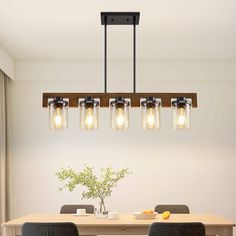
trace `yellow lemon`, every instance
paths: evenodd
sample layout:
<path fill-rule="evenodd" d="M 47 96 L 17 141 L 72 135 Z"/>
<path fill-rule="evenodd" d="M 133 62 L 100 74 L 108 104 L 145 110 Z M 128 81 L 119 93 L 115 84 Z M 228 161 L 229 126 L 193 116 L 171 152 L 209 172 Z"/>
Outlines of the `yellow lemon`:
<path fill-rule="evenodd" d="M 162 213 L 162 218 L 164 219 L 168 219 L 170 215 L 170 212 L 168 211 L 166 211 Z"/>

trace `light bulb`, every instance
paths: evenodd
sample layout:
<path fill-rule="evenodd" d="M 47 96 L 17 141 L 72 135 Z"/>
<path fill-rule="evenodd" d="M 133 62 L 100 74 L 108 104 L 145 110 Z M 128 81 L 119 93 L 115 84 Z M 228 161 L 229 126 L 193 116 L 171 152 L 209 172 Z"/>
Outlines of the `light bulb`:
<path fill-rule="evenodd" d="M 152 108 L 148 108 L 147 110 L 146 123 L 147 127 L 151 128 L 155 126 L 156 117 L 155 114 L 155 110 Z"/>
<path fill-rule="evenodd" d="M 85 117 L 85 125 L 88 129 L 93 127 L 94 125 L 95 120 L 94 116 L 94 112 L 93 108 L 86 108 Z"/>
<path fill-rule="evenodd" d="M 83 130 L 94 130 L 98 128 L 99 119 L 98 114 L 98 112 L 99 102 L 92 97 L 87 97 L 81 101 L 80 104 L 80 128 Z"/>
<path fill-rule="evenodd" d="M 124 109 L 122 108 L 117 108 L 116 111 L 116 125 L 118 128 L 122 128 L 125 124 L 125 118 Z"/>
<path fill-rule="evenodd" d="M 55 129 L 61 129 L 62 127 L 62 121 L 63 119 L 62 110 L 61 108 L 57 108 L 54 110 L 53 119 L 53 124 Z"/>
<path fill-rule="evenodd" d="M 186 121 L 185 109 L 183 108 L 178 108 L 178 114 L 177 121 L 177 125 L 182 126 L 184 126 Z"/>
<path fill-rule="evenodd" d="M 112 101 L 110 103 L 110 109 L 111 115 L 110 119 L 111 123 L 111 128 L 114 130 L 127 130 L 129 126 L 129 110 L 130 102 L 125 99 L 126 98 L 121 97 L 117 97 Z"/>

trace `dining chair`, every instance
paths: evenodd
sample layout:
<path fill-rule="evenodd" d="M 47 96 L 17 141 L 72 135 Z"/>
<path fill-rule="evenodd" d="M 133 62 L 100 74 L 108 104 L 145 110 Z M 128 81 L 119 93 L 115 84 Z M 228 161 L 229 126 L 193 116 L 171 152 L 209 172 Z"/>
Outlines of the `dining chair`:
<path fill-rule="evenodd" d="M 157 205 L 154 210 L 155 212 L 162 213 L 166 211 L 170 211 L 170 213 L 175 214 L 189 214 L 190 212 L 189 207 L 186 205 Z"/>
<path fill-rule="evenodd" d="M 60 210 L 60 213 L 63 214 L 72 214 L 77 212 L 77 209 L 86 209 L 86 213 L 93 214 L 94 212 L 94 206 L 92 205 L 63 205 Z"/>
<path fill-rule="evenodd" d="M 205 227 L 202 223 L 198 222 L 196 222 L 190 223 L 192 222 L 186 223 L 166 223 L 154 222 L 156 223 L 152 223 L 149 229 L 149 231 L 148 236 L 205 236 Z"/>
<path fill-rule="evenodd" d="M 78 205 L 63 205 L 60 210 L 60 214 L 73 214 L 77 212 L 77 209 L 86 209 L 86 213 L 93 214 L 94 212 L 94 207 L 93 205 L 89 205 L 82 204 Z M 97 236 L 95 235 L 87 235 L 90 236 Z"/>
<path fill-rule="evenodd" d="M 51 223 L 27 222 L 28 223 L 24 223 L 22 227 L 22 236 L 79 236 L 79 233 L 77 228 L 76 225 L 70 222 Z"/>

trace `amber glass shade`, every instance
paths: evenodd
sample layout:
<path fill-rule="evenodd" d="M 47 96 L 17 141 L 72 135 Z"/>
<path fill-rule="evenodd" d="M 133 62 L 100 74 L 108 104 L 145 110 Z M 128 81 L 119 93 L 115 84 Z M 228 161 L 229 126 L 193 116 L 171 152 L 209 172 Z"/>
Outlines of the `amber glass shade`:
<path fill-rule="evenodd" d="M 144 130 L 155 130 L 159 128 L 160 128 L 160 108 L 161 104 L 160 101 L 159 101 L 152 97 L 148 97 L 148 98 L 141 102 L 142 118 L 142 126 Z"/>
<path fill-rule="evenodd" d="M 83 130 L 95 130 L 98 128 L 99 122 L 99 102 L 95 100 L 91 97 L 87 97 L 82 101 L 80 103 L 80 128 Z"/>
<path fill-rule="evenodd" d="M 129 127 L 129 110 L 130 104 L 128 100 L 124 98 L 120 97 L 116 98 L 110 102 L 110 121 L 112 130 L 127 130 Z"/>
<path fill-rule="evenodd" d="M 64 98 L 61 97 L 55 97 L 54 100 L 50 101 L 49 104 L 49 123 L 50 129 L 55 130 L 63 130 L 68 128 L 68 102 L 62 99 Z"/>
<path fill-rule="evenodd" d="M 190 128 L 191 123 L 190 119 L 191 113 L 191 102 L 186 99 L 187 98 L 181 97 L 179 98 L 178 98 L 172 102 L 173 116 L 173 123 L 174 129 L 182 130 L 186 130 Z"/>

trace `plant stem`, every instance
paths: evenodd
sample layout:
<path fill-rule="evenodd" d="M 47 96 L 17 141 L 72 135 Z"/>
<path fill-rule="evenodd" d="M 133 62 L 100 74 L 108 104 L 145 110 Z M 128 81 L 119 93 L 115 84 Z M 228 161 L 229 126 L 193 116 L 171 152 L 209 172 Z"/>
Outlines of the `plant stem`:
<path fill-rule="evenodd" d="M 100 203 L 100 212 L 103 212 L 103 209 L 106 213 L 105 201 L 104 203 L 104 198 L 100 198 L 101 202 Z"/>

